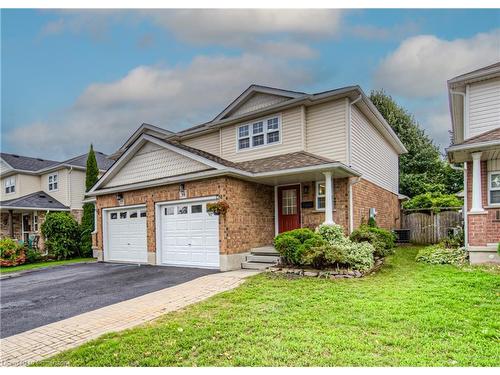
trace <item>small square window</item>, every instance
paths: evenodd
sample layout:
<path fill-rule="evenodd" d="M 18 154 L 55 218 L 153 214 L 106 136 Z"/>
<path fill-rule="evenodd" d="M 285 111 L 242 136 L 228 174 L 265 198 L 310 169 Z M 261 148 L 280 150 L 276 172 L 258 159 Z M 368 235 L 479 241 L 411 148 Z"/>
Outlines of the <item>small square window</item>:
<path fill-rule="evenodd" d="M 258 134 L 263 132 L 263 122 L 258 122 L 253 124 L 253 134 Z"/>
<path fill-rule="evenodd" d="M 140 211 L 140 217 L 146 217 L 147 215 L 145 210 L 141 210 L 143 211 Z"/>
<path fill-rule="evenodd" d="M 138 217 L 138 213 L 135 211 L 134 211 L 129 214 L 129 218 L 136 218 Z"/>
<path fill-rule="evenodd" d="M 50 191 L 54 191 L 58 189 L 58 175 L 57 173 L 48 176 L 48 190 Z"/>
<path fill-rule="evenodd" d="M 126 219 L 127 217 L 127 212 L 120 212 L 120 219 Z"/>
<path fill-rule="evenodd" d="M 277 131 L 275 132 L 271 132 L 267 134 L 267 142 L 270 143 L 274 143 L 279 142 L 279 132 Z"/>
<path fill-rule="evenodd" d="M 177 206 L 177 214 L 187 214 L 188 212 L 188 206 Z"/>
<path fill-rule="evenodd" d="M 239 149 L 245 149 L 250 147 L 250 142 L 249 138 L 239 139 Z"/>
<path fill-rule="evenodd" d="M 117 213 L 111 213 L 110 215 L 110 219 L 114 220 L 117 219 Z"/>
<path fill-rule="evenodd" d="M 253 136 L 252 143 L 252 144 L 255 148 L 255 146 L 263 145 L 264 143 L 264 136 L 262 133 L 261 135 Z"/>
<path fill-rule="evenodd" d="M 165 208 L 165 215 L 174 215 L 175 211 L 175 206 L 169 206 Z"/>
<path fill-rule="evenodd" d="M 275 117 L 267 120 L 267 124 L 268 130 L 277 130 L 279 127 L 279 121 L 277 117 Z"/>
<path fill-rule="evenodd" d="M 239 137 L 245 137 L 249 136 L 249 126 L 247 125 L 243 126 L 240 126 L 239 129 Z"/>
<path fill-rule="evenodd" d="M 200 204 L 201 205 L 192 205 L 191 208 L 191 213 L 194 214 L 198 213 L 202 213 L 202 207 L 204 207 Z"/>

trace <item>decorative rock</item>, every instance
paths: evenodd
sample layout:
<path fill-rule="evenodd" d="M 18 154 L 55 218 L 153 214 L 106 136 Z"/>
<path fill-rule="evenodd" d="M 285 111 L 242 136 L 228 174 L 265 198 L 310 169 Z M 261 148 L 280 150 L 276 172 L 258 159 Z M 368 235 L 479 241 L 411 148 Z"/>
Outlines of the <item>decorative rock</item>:
<path fill-rule="evenodd" d="M 312 271 L 304 271 L 303 275 L 309 277 L 316 277 L 318 276 L 318 272 Z"/>
<path fill-rule="evenodd" d="M 354 272 L 354 276 L 359 278 L 360 277 L 364 276 L 363 275 L 360 271 L 355 270 Z"/>

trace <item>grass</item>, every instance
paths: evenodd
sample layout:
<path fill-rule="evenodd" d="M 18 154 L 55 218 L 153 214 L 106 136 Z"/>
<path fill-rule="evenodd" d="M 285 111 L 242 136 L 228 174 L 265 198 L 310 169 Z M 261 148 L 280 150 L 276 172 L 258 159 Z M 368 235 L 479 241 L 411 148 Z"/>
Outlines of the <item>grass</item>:
<path fill-rule="evenodd" d="M 321 280 L 309 278 L 291 279 L 263 274 L 257 275 L 238 288 L 131 330 L 110 334 L 37 364 L 48 366 L 500 366 L 500 303 L 500 278 L 498 274 L 475 268 L 460 269 L 453 266 L 421 264 L 414 261 L 417 247 L 399 248 L 395 255 L 388 258 L 384 267 L 377 273 L 362 279 Z"/>
<path fill-rule="evenodd" d="M 40 268 L 44 268 L 57 266 L 70 264 L 75 263 L 94 261 L 94 258 L 72 258 L 74 259 L 48 261 L 36 263 L 25 264 L 17 266 L 11 267 L 0 267 L 0 274 L 5 274 Z"/>

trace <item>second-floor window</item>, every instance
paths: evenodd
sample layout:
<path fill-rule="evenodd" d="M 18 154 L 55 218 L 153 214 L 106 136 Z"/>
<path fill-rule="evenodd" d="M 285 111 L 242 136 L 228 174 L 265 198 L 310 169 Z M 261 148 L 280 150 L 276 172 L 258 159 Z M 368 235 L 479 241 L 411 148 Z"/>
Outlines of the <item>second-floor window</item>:
<path fill-rule="evenodd" d="M 16 180 L 15 177 L 9 177 L 5 179 L 5 193 L 8 194 L 13 193 L 16 191 L 16 187 L 15 184 Z"/>
<path fill-rule="evenodd" d="M 279 143 L 281 138 L 280 129 L 280 116 L 275 116 L 248 124 L 242 125 L 237 128 L 238 145 L 237 146 L 238 150 L 250 149 L 256 147 Z"/>
<path fill-rule="evenodd" d="M 56 173 L 48 176 L 48 190 L 50 191 L 54 191 L 58 190 L 58 174 Z"/>
<path fill-rule="evenodd" d="M 489 204 L 500 205 L 500 171 L 495 171 L 497 172 L 491 172 L 489 175 Z"/>

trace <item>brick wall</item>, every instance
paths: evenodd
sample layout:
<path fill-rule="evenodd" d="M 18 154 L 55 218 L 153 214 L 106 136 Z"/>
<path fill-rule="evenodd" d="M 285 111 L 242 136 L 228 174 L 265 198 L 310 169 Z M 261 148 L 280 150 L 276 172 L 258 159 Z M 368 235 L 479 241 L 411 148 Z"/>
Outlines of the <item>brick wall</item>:
<path fill-rule="evenodd" d="M 0 236 L 2 238 L 6 237 L 10 237 L 9 213 L 5 211 L 1 211 Z M 22 215 L 19 213 L 13 213 L 12 216 L 14 233 L 13 238 L 20 240 L 22 239 L 22 224 L 21 226 Z"/>
<path fill-rule="evenodd" d="M 185 187 L 188 199 L 219 195 L 229 203 L 230 207 L 225 217 L 220 217 L 219 236 L 221 254 L 230 254 L 248 251 L 251 247 L 262 246 L 272 243 L 274 235 L 274 221 L 273 188 L 233 178 L 225 177 L 186 182 Z M 155 217 L 155 202 L 179 200 L 179 184 L 174 184 L 126 192 L 123 192 L 124 206 L 145 204 L 147 208 L 147 236 L 148 252 L 156 252 Z M 95 241 L 96 248 L 102 249 L 103 240 L 102 235 L 102 208 L 119 207 L 116 197 L 116 193 L 97 197 L 96 201 L 97 213 L 97 233 Z"/>
<path fill-rule="evenodd" d="M 362 178 L 360 181 L 354 184 L 352 188 L 353 198 L 353 203 L 354 229 L 358 228 L 362 221 L 367 222 L 369 218 L 369 208 L 375 208 L 377 212 L 376 220 L 378 225 L 382 228 L 390 230 L 391 229 L 400 228 L 400 207 L 399 200 L 397 195 L 374 184 Z"/>
<path fill-rule="evenodd" d="M 483 207 L 487 213 L 483 214 L 472 214 L 468 213 L 467 217 L 468 223 L 468 243 L 472 246 L 485 246 L 489 243 L 495 243 L 500 242 L 500 220 L 496 220 L 496 212 L 500 210 L 500 208 L 488 208 L 488 179 L 487 162 L 482 160 L 481 165 L 481 175 L 482 199 Z M 472 166 L 472 162 L 467 162 L 467 210 L 469 211 L 472 206 L 472 175 L 473 171 Z"/>

